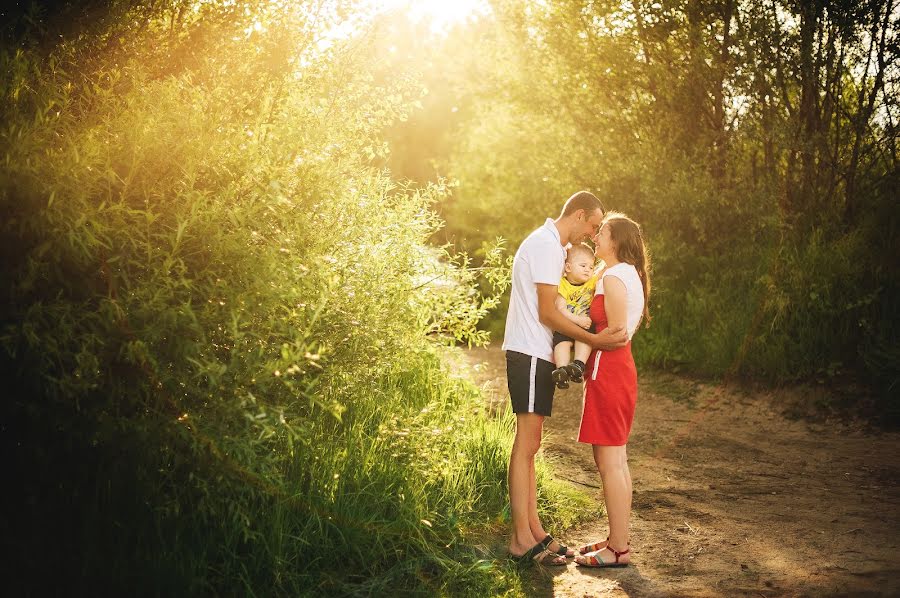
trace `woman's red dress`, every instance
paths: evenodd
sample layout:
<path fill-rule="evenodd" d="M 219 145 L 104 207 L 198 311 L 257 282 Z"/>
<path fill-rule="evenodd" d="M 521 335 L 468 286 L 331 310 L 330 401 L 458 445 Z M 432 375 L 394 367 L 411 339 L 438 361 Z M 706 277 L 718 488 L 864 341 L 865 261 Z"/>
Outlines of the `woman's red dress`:
<path fill-rule="evenodd" d="M 637 375 L 629 341 L 625 346 L 615 350 L 601 351 L 596 349 L 592 352 L 586 365 L 583 412 L 578 441 L 594 445 L 611 446 L 621 446 L 627 443 L 633 420 L 637 396 Z M 593 297 L 589 313 L 597 331 L 608 327 L 607 317 L 605 312 L 604 295 L 598 294 Z"/>

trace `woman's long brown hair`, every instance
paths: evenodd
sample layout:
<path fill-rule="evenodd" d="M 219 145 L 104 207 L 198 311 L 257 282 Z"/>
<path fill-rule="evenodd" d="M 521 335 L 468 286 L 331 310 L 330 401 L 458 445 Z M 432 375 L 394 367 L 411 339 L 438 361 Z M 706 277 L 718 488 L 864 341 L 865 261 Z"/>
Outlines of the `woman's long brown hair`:
<path fill-rule="evenodd" d="M 608 212 L 604 218 L 604 223 L 610 226 L 611 240 L 615 243 L 616 251 L 616 256 L 619 261 L 631 264 L 636 268 L 642 284 L 644 296 L 644 308 L 643 315 L 648 326 L 650 321 L 649 300 L 651 288 L 650 273 L 650 258 L 644 241 L 641 227 L 635 222 L 624 214 L 616 212 Z"/>

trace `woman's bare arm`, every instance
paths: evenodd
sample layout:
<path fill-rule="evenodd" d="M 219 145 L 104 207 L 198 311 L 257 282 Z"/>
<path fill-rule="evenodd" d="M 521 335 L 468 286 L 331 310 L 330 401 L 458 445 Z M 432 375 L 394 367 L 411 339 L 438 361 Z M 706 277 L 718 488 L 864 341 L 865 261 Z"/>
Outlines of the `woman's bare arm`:
<path fill-rule="evenodd" d="M 608 324 L 611 328 L 626 328 L 627 324 L 627 293 L 625 285 L 620 279 L 611 275 L 604 278 L 603 286 L 605 299 L 604 305 L 606 313 Z"/>

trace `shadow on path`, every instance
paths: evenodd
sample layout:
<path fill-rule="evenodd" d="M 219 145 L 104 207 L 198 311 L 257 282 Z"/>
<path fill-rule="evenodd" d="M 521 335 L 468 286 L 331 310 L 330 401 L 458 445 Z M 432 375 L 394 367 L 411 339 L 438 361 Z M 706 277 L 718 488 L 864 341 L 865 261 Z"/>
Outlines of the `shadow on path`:
<path fill-rule="evenodd" d="M 771 394 L 749 393 L 677 377 L 669 373 L 641 371 L 637 413 L 628 448 L 634 484 L 631 567 L 617 570 L 589 570 L 571 564 L 560 569 L 536 568 L 522 575 L 536 596 L 900 596 L 900 433 L 871 433 L 836 422 L 812 423 L 787 419 Z M 581 414 L 581 387 L 557 392 L 552 418 L 546 419 L 544 450 L 554 463 L 555 474 L 600 500 L 602 494 L 589 447 L 575 442 Z M 504 355 L 497 347 L 465 351 L 473 378 L 481 384 L 489 401 L 499 407 L 507 401 Z M 560 539 L 572 546 L 607 537 L 605 520 L 567 531 Z"/>

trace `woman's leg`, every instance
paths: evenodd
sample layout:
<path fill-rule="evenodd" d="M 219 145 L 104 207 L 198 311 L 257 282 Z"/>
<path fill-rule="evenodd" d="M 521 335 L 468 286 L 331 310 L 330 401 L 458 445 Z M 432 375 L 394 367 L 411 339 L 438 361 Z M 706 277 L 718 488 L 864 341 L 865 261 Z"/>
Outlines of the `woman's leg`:
<path fill-rule="evenodd" d="M 609 521 L 609 547 L 620 552 L 628 549 L 630 517 L 632 498 L 632 488 L 630 472 L 627 461 L 626 446 L 605 446 L 593 445 L 594 458 L 601 477 L 606 508 Z M 616 560 L 614 554 L 607 548 L 597 553 L 596 557 L 610 563 Z M 620 557 L 619 562 L 627 563 L 629 559 L 628 554 Z"/>
<path fill-rule="evenodd" d="M 530 523 L 532 508 L 536 516 L 536 492 L 534 474 L 534 458 L 540 447 L 542 427 L 544 416 L 532 413 L 516 414 L 516 432 L 511 454 L 508 475 L 510 506 L 513 529 L 508 551 L 515 555 L 524 554 L 545 536 L 536 539 L 532 532 Z"/>
<path fill-rule="evenodd" d="M 630 529 L 630 515 L 631 511 L 633 494 L 632 487 L 632 480 L 628 463 L 627 454 L 627 450 L 625 446 L 623 446 L 624 458 L 624 469 L 627 481 L 628 510 L 629 516 L 629 531 Z M 630 537 L 630 533 L 626 538 L 626 543 Z"/>

